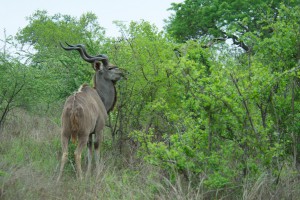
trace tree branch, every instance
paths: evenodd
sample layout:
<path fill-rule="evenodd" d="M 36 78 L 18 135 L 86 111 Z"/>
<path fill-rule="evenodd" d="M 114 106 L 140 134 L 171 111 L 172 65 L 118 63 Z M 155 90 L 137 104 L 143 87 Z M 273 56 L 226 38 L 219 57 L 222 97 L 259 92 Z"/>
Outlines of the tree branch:
<path fill-rule="evenodd" d="M 257 131 L 256 130 L 251 116 L 250 111 L 248 107 L 247 103 L 241 92 L 237 83 L 237 81 L 233 76 L 231 72 L 230 75 L 230 76 L 234 84 L 234 85 L 236 88 L 240 97 L 242 98 L 242 103 L 246 111 L 247 116 L 249 120 L 251 127 L 256 135 L 257 135 Z"/>

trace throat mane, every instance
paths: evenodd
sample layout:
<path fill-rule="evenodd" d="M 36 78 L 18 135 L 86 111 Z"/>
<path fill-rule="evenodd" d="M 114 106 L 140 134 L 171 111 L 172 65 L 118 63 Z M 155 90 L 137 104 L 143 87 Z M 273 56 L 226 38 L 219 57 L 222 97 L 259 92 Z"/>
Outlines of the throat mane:
<path fill-rule="evenodd" d="M 94 76 L 94 90 L 95 88 L 102 101 L 106 109 L 107 113 L 108 113 L 114 109 L 117 99 L 117 95 L 115 86 L 114 82 L 102 79 L 103 80 L 96 80 L 96 76 Z M 101 83 L 104 82 L 106 83 Z"/>

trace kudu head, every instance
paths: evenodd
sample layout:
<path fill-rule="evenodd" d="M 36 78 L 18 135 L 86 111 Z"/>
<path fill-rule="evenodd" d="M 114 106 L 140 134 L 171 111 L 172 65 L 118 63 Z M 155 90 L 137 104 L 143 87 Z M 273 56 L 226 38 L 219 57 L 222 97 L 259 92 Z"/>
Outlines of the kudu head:
<path fill-rule="evenodd" d="M 88 62 L 92 64 L 93 69 L 95 70 L 94 81 L 94 87 L 97 91 L 106 108 L 107 112 L 111 111 L 113 108 L 116 101 L 116 92 L 114 84 L 123 77 L 123 72 L 116 66 L 110 65 L 108 58 L 106 55 L 100 54 L 96 56 L 92 56 L 87 53 L 84 45 L 80 44 L 75 45 L 71 45 L 67 43 L 67 47 L 63 46 L 60 42 L 61 47 L 65 50 L 69 51 L 70 50 L 77 50 L 80 54 L 83 59 Z"/>

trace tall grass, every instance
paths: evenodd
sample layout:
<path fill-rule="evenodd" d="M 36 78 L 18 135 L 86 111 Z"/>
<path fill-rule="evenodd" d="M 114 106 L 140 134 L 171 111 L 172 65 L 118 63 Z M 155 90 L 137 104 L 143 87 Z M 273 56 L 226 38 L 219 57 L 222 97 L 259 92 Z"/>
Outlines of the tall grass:
<path fill-rule="evenodd" d="M 121 154 L 113 149 L 102 151 L 101 158 L 101 166 L 94 170 L 99 176 L 93 176 L 82 181 L 76 180 L 74 169 L 72 162 L 68 162 L 66 169 L 61 181 L 57 183 L 56 181 L 61 153 L 60 140 L 60 127 L 57 120 L 52 120 L 49 118 L 29 114 L 22 110 L 17 110 L 10 115 L 0 136 L 0 199 L 8 200 L 13 199 L 157 199 L 161 200 L 176 199 L 243 199 L 247 200 L 254 199 L 298 199 L 300 196 L 300 183 L 298 174 L 293 174 L 287 165 L 285 166 L 278 184 L 274 184 L 276 178 L 266 173 L 254 180 L 248 179 L 231 188 L 225 188 L 221 190 L 210 190 L 204 187 L 204 178 L 199 177 L 199 181 L 198 185 L 192 185 L 179 175 L 175 180 L 170 181 L 166 175 L 158 168 L 147 164 L 139 160 L 132 161 L 135 156 L 130 156 L 131 162 L 128 162 L 128 154 Z"/>

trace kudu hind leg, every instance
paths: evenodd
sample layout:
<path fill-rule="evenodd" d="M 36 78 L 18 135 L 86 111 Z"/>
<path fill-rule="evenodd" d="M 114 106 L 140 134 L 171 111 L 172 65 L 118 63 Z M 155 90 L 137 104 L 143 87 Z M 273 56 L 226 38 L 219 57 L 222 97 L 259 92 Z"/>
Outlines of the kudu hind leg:
<path fill-rule="evenodd" d="M 68 157 L 68 146 L 69 138 L 65 136 L 62 134 L 61 140 L 62 146 L 62 151 L 61 164 L 58 179 L 57 177 L 57 181 L 59 181 L 62 175 L 64 168 L 66 161 L 67 163 Z"/>
<path fill-rule="evenodd" d="M 81 156 L 83 148 L 85 147 L 88 141 L 88 137 L 85 136 L 83 137 L 78 138 L 78 144 L 76 149 L 74 153 L 75 157 L 76 168 L 77 178 L 81 180 L 82 180 L 83 177 L 82 176 L 81 160 Z"/>
<path fill-rule="evenodd" d="M 89 135 L 89 140 L 87 144 L 88 150 L 87 155 L 88 163 L 86 175 L 87 177 L 90 176 L 91 172 L 92 158 L 92 141 L 93 143 L 92 139 L 92 137 L 93 139 L 92 134 Z"/>

